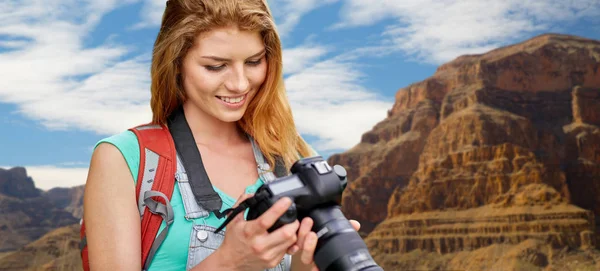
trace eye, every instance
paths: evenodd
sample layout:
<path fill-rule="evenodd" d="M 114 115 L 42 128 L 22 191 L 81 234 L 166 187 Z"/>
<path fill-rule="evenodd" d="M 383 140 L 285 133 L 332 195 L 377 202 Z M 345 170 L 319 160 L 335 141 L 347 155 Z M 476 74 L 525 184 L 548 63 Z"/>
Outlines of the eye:
<path fill-rule="evenodd" d="M 251 65 L 252 66 L 257 66 L 261 64 L 262 60 L 263 59 L 259 59 L 255 61 L 248 61 L 247 63 Z"/>
<path fill-rule="evenodd" d="M 212 71 L 218 71 L 222 70 L 225 66 L 226 65 L 214 66 L 206 65 L 208 66 L 204 66 L 207 70 Z"/>

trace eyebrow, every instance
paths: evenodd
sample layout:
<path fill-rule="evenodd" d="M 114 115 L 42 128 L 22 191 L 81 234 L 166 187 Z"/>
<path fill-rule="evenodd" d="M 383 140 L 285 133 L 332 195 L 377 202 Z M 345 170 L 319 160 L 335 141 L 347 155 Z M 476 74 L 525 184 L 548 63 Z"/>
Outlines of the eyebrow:
<path fill-rule="evenodd" d="M 231 59 L 214 56 L 202 56 L 202 58 L 206 58 L 211 59 L 216 61 L 220 61 L 227 62 L 231 61 Z M 266 52 L 266 49 L 264 49 L 259 52 L 249 57 L 248 56 L 248 60 L 250 58 L 256 57 L 260 55 L 261 55 Z"/>

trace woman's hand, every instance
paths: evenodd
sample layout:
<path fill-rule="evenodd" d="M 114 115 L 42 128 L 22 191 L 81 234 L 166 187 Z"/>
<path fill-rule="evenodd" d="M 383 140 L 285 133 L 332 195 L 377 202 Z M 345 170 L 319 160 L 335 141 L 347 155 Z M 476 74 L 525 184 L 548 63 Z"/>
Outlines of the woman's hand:
<path fill-rule="evenodd" d="M 246 221 L 243 216 L 244 212 L 239 213 L 227 226 L 226 228 L 224 241 L 215 253 L 219 253 L 221 259 L 228 265 L 226 270 L 240 270 L 247 271 L 262 270 L 274 267 L 281 262 L 286 253 L 287 249 L 297 242 L 297 232 L 300 223 L 297 221 L 287 224 L 269 234 L 267 231 L 287 210 L 290 206 L 292 202 L 289 198 L 282 198 L 260 216 L 254 220 Z M 237 201 L 236 206 L 241 202 L 252 195 L 246 193 Z"/>
<path fill-rule="evenodd" d="M 303 219 L 298 232 L 298 242 L 288 250 L 289 254 L 294 254 L 292 261 L 292 271 L 320 271 L 315 264 L 313 258 L 318 238 L 315 232 L 311 231 L 314 222 L 309 216 Z M 355 220 L 348 220 L 357 232 L 360 228 L 360 223 Z M 299 254 L 295 254 L 295 253 L 299 250 Z"/>

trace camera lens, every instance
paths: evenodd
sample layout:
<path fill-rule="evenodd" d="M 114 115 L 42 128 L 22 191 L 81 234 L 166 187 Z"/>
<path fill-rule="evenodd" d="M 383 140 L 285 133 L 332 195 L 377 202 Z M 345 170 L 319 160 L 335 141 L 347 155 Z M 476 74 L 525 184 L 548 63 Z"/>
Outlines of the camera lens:
<path fill-rule="evenodd" d="M 378 271 L 383 269 L 377 265 L 370 254 L 366 245 L 358 233 L 353 228 L 349 221 L 345 217 L 341 211 L 339 205 L 332 205 L 314 209 L 308 215 L 313 219 L 314 223 L 313 229 L 319 238 L 315 252 L 314 259 L 315 263 L 320 270 L 325 271 Z"/>

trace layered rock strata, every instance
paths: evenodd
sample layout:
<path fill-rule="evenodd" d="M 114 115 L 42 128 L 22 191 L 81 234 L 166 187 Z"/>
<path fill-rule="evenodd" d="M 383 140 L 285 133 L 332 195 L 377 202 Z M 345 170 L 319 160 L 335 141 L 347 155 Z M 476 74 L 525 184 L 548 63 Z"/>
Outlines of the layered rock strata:
<path fill-rule="evenodd" d="M 342 202 L 344 214 L 363 223 L 361 230 L 372 250 L 378 253 L 405 253 L 415 249 L 440 253 L 472 250 L 495 244 L 517 244 L 528 239 L 540 240 L 554 249 L 563 246 L 580 249 L 591 249 L 599 244 L 600 222 L 600 42 L 573 36 L 548 34 L 483 54 L 462 56 L 440 67 L 432 77 L 399 90 L 387 118 L 363 135 L 360 143 L 349 151 L 330 157 L 329 163 L 347 166 L 350 180 Z"/>

